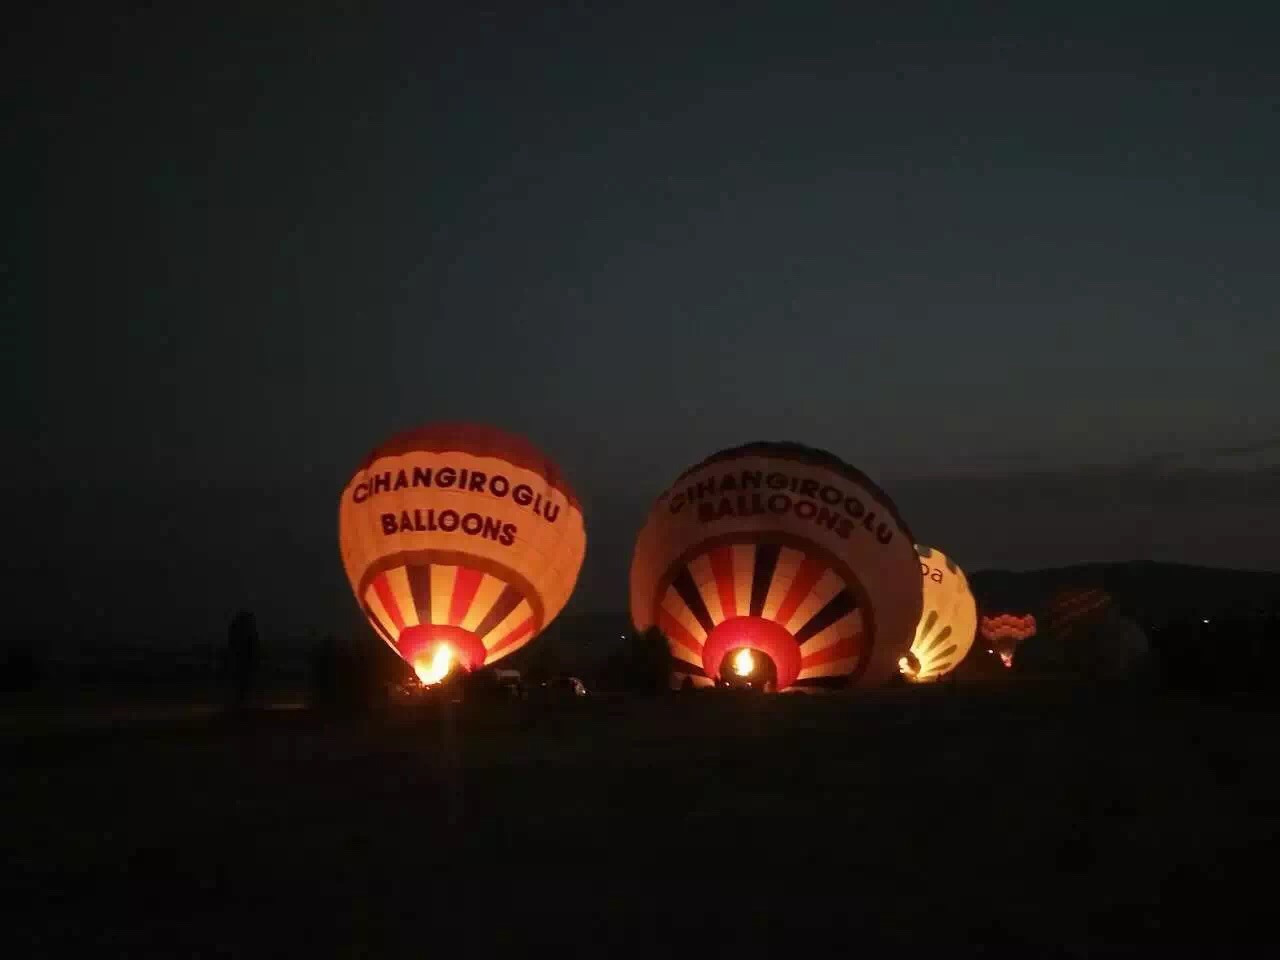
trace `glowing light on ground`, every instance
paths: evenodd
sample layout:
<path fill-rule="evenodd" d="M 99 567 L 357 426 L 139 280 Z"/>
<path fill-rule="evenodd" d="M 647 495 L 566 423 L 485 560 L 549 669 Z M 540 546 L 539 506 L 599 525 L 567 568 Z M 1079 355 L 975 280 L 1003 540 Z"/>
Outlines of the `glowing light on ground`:
<path fill-rule="evenodd" d="M 446 645 L 440 645 L 430 660 L 425 657 L 418 658 L 413 664 L 414 670 L 420 681 L 425 685 L 433 685 L 441 682 L 449 672 L 453 662 L 453 653 L 450 647 Z"/>
<path fill-rule="evenodd" d="M 733 658 L 733 669 L 738 676 L 746 677 L 751 674 L 755 666 L 754 657 L 749 649 L 744 648 L 738 651 Z"/>

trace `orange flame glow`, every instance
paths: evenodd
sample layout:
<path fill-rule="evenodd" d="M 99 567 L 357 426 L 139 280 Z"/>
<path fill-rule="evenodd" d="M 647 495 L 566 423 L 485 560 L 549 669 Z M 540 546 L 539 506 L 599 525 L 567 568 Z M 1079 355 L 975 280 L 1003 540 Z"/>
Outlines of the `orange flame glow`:
<path fill-rule="evenodd" d="M 749 649 L 743 648 L 736 653 L 733 659 L 733 668 L 736 674 L 743 677 L 750 675 L 753 670 L 755 665 L 753 656 Z"/>
<path fill-rule="evenodd" d="M 420 681 L 428 686 L 440 683 L 448 673 L 453 663 L 453 652 L 448 645 L 441 644 L 436 650 L 433 656 L 429 661 L 426 657 L 417 658 L 413 664 L 413 668 Z"/>

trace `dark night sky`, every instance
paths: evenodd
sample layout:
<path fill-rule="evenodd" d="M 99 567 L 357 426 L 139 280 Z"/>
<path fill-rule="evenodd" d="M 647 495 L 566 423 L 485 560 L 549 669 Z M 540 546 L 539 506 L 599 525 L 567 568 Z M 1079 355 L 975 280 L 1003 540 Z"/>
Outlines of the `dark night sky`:
<path fill-rule="evenodd" d="M 941 546 L 971 569 L 1141 557 L 1275 570 L 1280 515 L 1280 63 L 1276 14 L 1172 14 L 1161 4 L 973 15 L 974 5 L 902 8 L 890 17 L 815 12 L 818 5 L 626 5 L 603 16 L 580 11 L 428 13 L 433 4 L 316 4 L 308 15 L 263 14 L 271 4 L 218 5 L 196 18 L 186 6 L 118 17 L 55 6 L 6 32 L 21 132 L 6 158 L 14 230 L 5 260 L 16 458 L 5 476 L 19 546 L 10 551 L 32 621 L 68 630 L 177 639 L 217 635 L 237 605 L 253 605 L 269 630 L 294 631 L 355 616 L 336 550 L 336 496 L 359 459 L 388 432 L 435 418 L 484 420 L 528 435 L 558 460 L 586 502 L 588 560 L 572 610 L 624 610 L 628 553 L 649 500 L 685 466 L 717 449 L 753 439 L 789 439 L 825 447 L 863 468 L 892 492 L 920 540 Z"/>

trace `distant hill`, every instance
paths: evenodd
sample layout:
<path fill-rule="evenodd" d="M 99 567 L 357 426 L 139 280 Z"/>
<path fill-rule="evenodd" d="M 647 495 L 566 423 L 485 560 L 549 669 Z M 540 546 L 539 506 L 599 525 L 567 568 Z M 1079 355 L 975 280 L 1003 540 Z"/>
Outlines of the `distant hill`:
<path fill-rule="evenodd" d="M 1110 593 L 1117 608 L 1149 628 L 1192 617 L 1204 618 L 1280 613 L 1280 573 L 1227 569 L 1145 561 L 1141 562 L 1089 564 L 1027 571 L 988 570 L 975 573 L 969 579 L 982 612 L 1032 612 L 1039 615 L 1058 591 L 1069 588 L 1100 588 Z"/>

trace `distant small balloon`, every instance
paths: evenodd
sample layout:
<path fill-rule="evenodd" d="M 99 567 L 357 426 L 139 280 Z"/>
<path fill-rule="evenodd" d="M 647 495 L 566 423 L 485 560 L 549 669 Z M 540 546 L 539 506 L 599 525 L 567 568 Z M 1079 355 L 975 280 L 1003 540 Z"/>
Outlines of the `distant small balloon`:
<path fill-rule="evenodd" d="M 1023 641 L 1037 634 L 1037 619 L 1031 614 L 1000 613 L 981 617 L 978 630 L 983 638 L 999 656 L 1004 667 L 1012 667 L 1014 658 L 1018 645 Z"/>
<path fill-rule="evenodd" d="M 1049 632 L 1057 634 L 1068 631 L 1080 626 L 1098 622 L 1106 615 L 1112 605 L 1112 598 L 1103 588 L 1095 586 L 1078 586 L 1058 589 L 1048 603 L 1046 612 Z"/>
<path fill-rule="evenodd" d="M 1034 615 L 1028 614 L 1001 613 L 982 617 L 980 624 L 981 635 L 990 642 L 1006 640 L 1020 641 L 1036 635 L 1037 625 Z"/>

